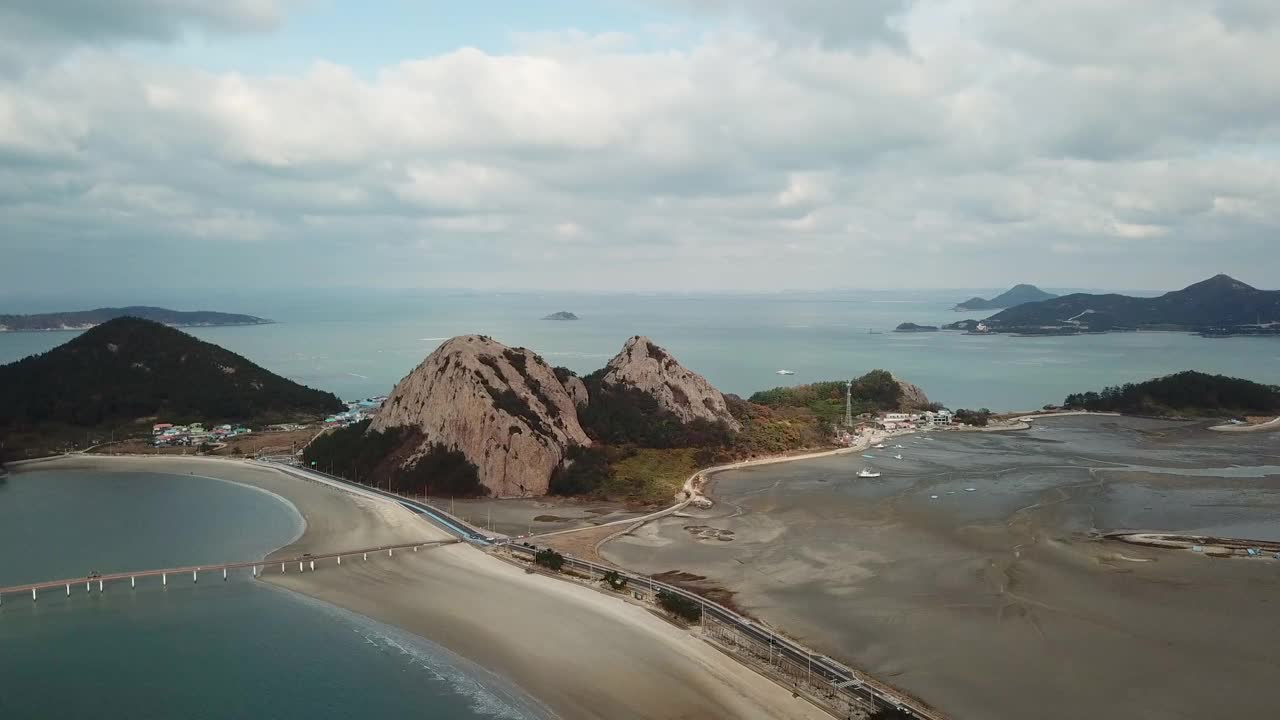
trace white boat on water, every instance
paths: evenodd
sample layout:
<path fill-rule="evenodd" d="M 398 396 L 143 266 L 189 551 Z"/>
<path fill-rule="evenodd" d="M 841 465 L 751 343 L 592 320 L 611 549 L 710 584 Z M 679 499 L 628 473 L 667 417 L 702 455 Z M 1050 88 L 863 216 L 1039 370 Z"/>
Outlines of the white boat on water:
<path fill-rule="evenodd" d="M 900 444 L 897 444 L 893 447 L 896 449 L 900 449 L 904 448 L 904 446 Z"/>
<path fill-rule="evenodd" d="M 884 443 L 879 443 L 871 447 L 878 449 L 885 449 L 886 447 Z"/>
<path fill-rule="evenodd" d="M 869 468 L 864 468 L 856 474 L 861 478 L 876 478 L 881 477 L 881 473 L 877 471 L 874 471 Z"/>
<path fill-rule="evenodd" d="M 794 371 L 789 370 L 785 369 L 779 369 L 774 373 L 778 375 L 788 376 L 795 375 Z"/>
<path fill-rule="evenodd" d="M 894 459 L 901 460 L 903 459 L 903 457 L 900 453 L 893 455 Z"/>

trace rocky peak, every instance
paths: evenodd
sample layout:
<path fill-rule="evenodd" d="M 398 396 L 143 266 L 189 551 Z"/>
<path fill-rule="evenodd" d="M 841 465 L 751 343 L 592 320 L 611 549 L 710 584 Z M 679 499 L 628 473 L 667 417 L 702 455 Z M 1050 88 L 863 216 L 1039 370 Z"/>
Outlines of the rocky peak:
<path fill-rule="evenodd" d="M 684 422 L 702 419 L 714 422 L 723 422 L 736 432 L 742 428 L 729 411 L 723 395 L 702 376 L 687 369 L 666 351 L 644 336 L 634 336 L 627 341 L 621 352 L 608 362 L 601 382 L 605 385 L 624 386 L 634 388 L 654 397 L 661 406 Z"/>
<path fill-rule="evenodd" d="M 929 399 L 921 388 L 911 383 L 895 378 L 898 385 L 902 392 L 900 403 L 903 410 L 921 410 L 927 408 L 929 404 Z"/>
<path fill-rule="evenodd" d="M 480 480 L 495 496 L 545 495 L 551 473 L 561 462 L 569 446 L 592 444 L 578 422 L 574 399 L 539 355 L 523 348 L 510 348 L 485 336 L 471 335 L 452 338 L 429 355 L 418 367 L 396 385 L 371 425 L 371 430 L 413 426 L 422 432 L 422 444 L 412 456 L 411 461 L 435 443 L 460 452 L 478 468 Z"/>

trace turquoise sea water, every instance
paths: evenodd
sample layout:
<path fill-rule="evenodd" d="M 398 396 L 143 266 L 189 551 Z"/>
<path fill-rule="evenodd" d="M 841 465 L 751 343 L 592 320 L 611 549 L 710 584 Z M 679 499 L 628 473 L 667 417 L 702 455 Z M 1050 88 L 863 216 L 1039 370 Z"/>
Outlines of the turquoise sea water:
<path fill-rule="evenodd" d="M 987 407 L 998 410 L 1026 410 L 1061 401 L 1067 394 L 1188 369 L 1220 372 L 1270 383 L 1280 382 L 1280 338 L 1206 339 L 1183 333 L 1127 333 L 1095 336 L 1026 338 L 967 336 L 959 333 L 895 334 L 891 330 L 902 321 L 936 325 L 987 313 L 959 314 L 949 308 L 972 291 L 953 290 L 734 296 L 613 295 L 532 293 L 348 292 L 301 294 L 156 297 L 145 300 L 185 309 L 216 309 L 272 317 L 279 325 L 194 329 L 191 333 L 239 353 L 277 373 L 350 399 L 386 392 L 446 337 L 475 332 L 540 352 L 548 362 L 584 372 L 600 368 L 632 334 L 647 334 L 721 389 L 742 395 L 778 385 L 847 377 L 880 367 L 921 386 L 934 399 L 955 407 Z M 67 342 L 73 332 L 0 334 L 0 364 Z M 66 299 L 6 303 L 0 311 L 25 312 L 92 306 L 102 301 Z M 541 321 L 541 316 L 560 310 L 574 311 L 582 319 L 569 322 Z M 795 370 L 795 376 L 777 376 L 776 369 Z"/>
<path fill-rule="evenodd" d="M 69 599 L 62 589 L 45 591 L 36 604 L 26 595 L 5 597 L 0 610 L 0 717 L 66 719 L 92 717 L 167 718 L 424 718 L 430 720 L 540 717 L 533 704 L 499 679 L 423 639 L 357 615 L 252 580 L 246 571 L 224 583 L 214 573 L 194 585 L 185 575 L 162 587 L 158 579 L 141 579 L 135 591 L 125 582 L 108 584 L 104 593 L 74 585 Z M 45 472 L 17 474 L 0 483 L 0 585 L 82 575 L 93 569 L 105 572 L 256 558 L 292 540 L 301 528 L 297 514 L 279 498 L 240 486 L 204 479 L 146 473 Z"/>

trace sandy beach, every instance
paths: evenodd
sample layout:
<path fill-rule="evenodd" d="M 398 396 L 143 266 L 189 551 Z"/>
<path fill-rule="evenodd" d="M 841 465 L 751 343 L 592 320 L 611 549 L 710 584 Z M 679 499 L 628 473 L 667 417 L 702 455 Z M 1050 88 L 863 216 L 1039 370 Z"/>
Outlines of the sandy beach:
<path fill-rule="evenodd" d="M 829 716 L 724 655 L 695 636 L 624 600 L 551 578 L 531 574 L 463 544 L 448 546 L 298 574 L 264 575 L 266 581 L 400 627 L 431 640 L 515 683 L 561 718 L 629 718 L 663 720 L 678 718 L 825 718 Z M 301 537 L 275 554 L 288 555 L 443 538 L 444 532 L 393 503 L 369 499 L 248 462 L 193 458 L 126 458 L 77 456 L 49 462 L 49 468 L 156 472 L 214 477 L 265 490 L 290 501 L 307 521 Z"/>

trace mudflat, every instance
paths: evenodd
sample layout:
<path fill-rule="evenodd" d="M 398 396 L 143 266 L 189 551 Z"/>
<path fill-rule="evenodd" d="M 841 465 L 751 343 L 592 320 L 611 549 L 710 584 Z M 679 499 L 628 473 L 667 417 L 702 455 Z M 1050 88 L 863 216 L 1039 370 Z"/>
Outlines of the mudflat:
<path fill-rule="evenodd" d="M 1268 558 L 1223 559 L 1102 540 L 1097 533 L 1121 529 L 1201 532 L 1227 537 L 1280 538 L 1280 435 L 1208 433 L 1205 425 L 1118 418 L 1078 417 L 1036 421 L 1028 432 L 914 435 L 872 459 L 842 456 L 722 473 L 710 490 L 716 506 L 657 521 L 601 547 L 602 556 L 639 572 L 683 571 L 727 589 L 744 610 L 821 651 L 871 672 L 958 718 L 1014 719 L 1272 717 L 1280 694 L 1280 561 Z M 855 473 L 867 464 L 884 473 L 880 479 L 858 479 Z"/>

